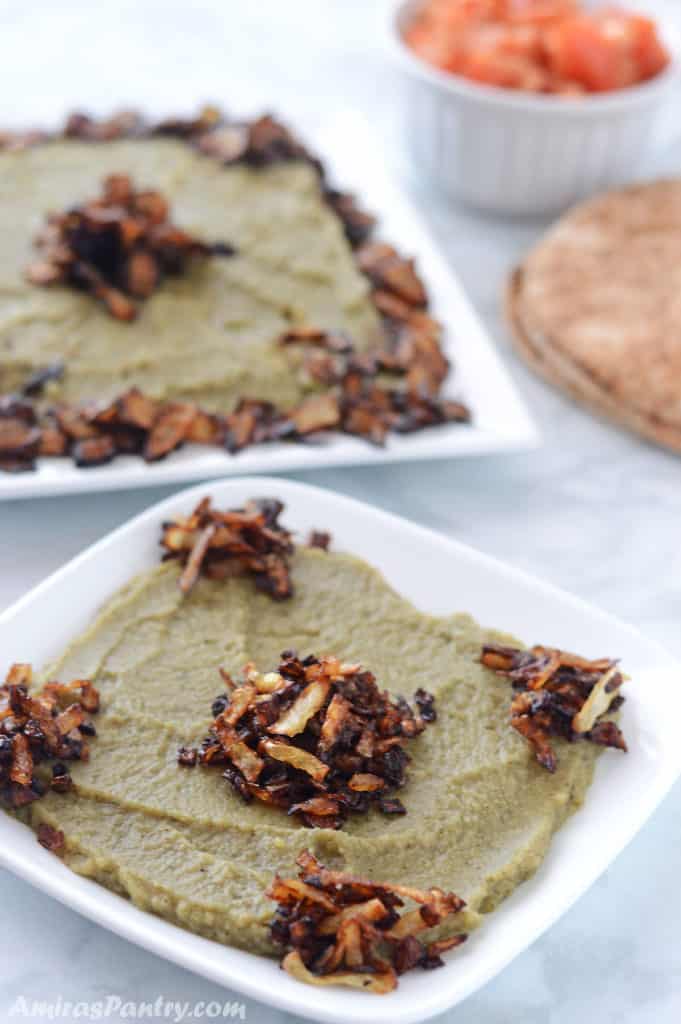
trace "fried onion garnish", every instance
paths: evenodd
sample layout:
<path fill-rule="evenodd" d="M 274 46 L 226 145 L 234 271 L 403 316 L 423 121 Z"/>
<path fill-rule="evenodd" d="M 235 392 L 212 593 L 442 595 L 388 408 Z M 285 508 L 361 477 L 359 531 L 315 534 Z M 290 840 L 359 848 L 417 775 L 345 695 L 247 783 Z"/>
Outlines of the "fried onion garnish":
<path fill-rule="evenodd" d="M 426 307 L 428 299 L 424 286 L 417 273 L 412 260 L 401 257 L 393 246 L 379 242 L 368 242 L 357 251 L 358 266 L 373 281 L 377 288 L 382 288 L 393 294 L 411 307 Z"/>
<path fill-rule="evenodd" d="M 312 530 L 309 535 L 307 541 L 307 546 L 311 548 L 316 548 L 326 552 L 328 551 L 332 541 L 332 537 L 329 532 L 316 530 Z"/>
<path fill-rule="evenodd" d="M 378 994 L 388 993 L 397 987 L 399 975 L 418 966 L 427 969 L 443 966 L 442 954 L 464 942 L 468 935 L 459 932 L 427 944 L 416 938 L 417 934 L 447 922 L 455 928 L 454 918 L 466 905 L 455 893 L 446 893 L 439 889 L 419 890 L 411 887 L 381 883 L 326 869 L 309 851 L 303 851 L 297 859 L 298 879 L 276 877 L 265 894 L 279 905 L 269 928 L 272 940 L 286 951 L 281 966 L 298 980 L 317 985 L 342 985 Z M 415 909 L 402 910 L 407 900 Z"/>
<path fill-rule="evenodd" d="M 37 833 L 37 840 L 44 848 L 58 856 L 62 856 L 65 849 L 65 837 L 63 832 L 54 828 L 46 823 L 42 823 L 38 826 Z"/>
<path fill-rule="evenodd" d="M 617 661 L 605 658 L 591 661 L 562 650 L 540 646 L 525 649 L 495 644 L 483 645 L 481 664 L 510 680 L 516 693 L 511 703 L 511 726 L 529 742 L 539 763 L 550 772 L 556 772 L 557 759 L 550 737 L 560 737 L 571 742 L 582 739 L 626 751 L 627 747 L 620 729 L 611 719 L 604 719 L 605 715 L 614 713 L 625 702 L 619 691 L 624 680 Z"/>
<path fill-rule="evenodd" d="M 275 499 L 252 499 L 241 509 L 221 511 L 213 507 L 210 498 L 203 498 L 190 516 L 163 524 L 160 544 L 164 548 L 163 560 L 178 559 L 184 567 L 180 580 L 180 589 L 187 595 L 202 574 L 215 580 L 237 575 L 252 575 L 256 586 L 275 600 L 288 599 L 293 592 L 289 569 L 289 557 L 294 551 L 291 535 L 278 521 L 284 506 Z"/>
<path fill-rule="evenodd" d="M 104 181 L 101 196 L 60 214 L 50 214 L 44 227 L 34 241 L 40 255 L 25 271 L 28 281 L 39 286 L 66 284 L 78 290 L 84 290 L 100 301 L 111 316 L 122 321 L 132 321 L 138 314 L 138 302 L 148 299 L 160 286 L 164 277 L 184 273 L 192 261 L 218 255 L 231 255 L 235 250 L 223 243 L 208 245 L 170 223 L 168 203 L 159 192 L 136 190 L 130 178 L 124 174 L 111 174 Z"/>
<path fill-rule="evenodd" d="M 360 355 L 350 340 L 337 333 L 302 327 L 286 332 L 279 341 L 289 351 L 294 350 L 311 382 L 330 388 L 324 395 L 306 399 L 300 406 L 288 413 L 296 437 L 309 436 L 331 428 L 366 439 L 380 446 L 390 433 L 408 433 L 447 422 L 468 422 L 471 416 L 465 405 L 439 396 L 450 365 L 440 349 L 440 326 L 422 311 L 406 305 L 403 300 L 388 296 L 398 304 L 389 306 L 390 315 L 384 315 L 385 331 L 384 344 L 375 350 Z M 401 386 L 387 386 L 385 375 L 402 378 Z"/>
<path fill-rule="evenodd" d="M 353 194 L 346 193 L 327 187 L 324 192 L 324 197 L 341 221 L 347 238 L 353 248 L 361 245 L 368 240 L 376 224 L 376 217 L 361 207 Z"/>
<path fill-rule="evenodd" d="M 184 766 L 222 764 L 225 778 L 246 802 L 256 799 L 294 815 L 308 827 L 340 829 L 351 813 L 367 813 L 372 806 L 387 814 L 406 814 L 405 806 L 391 793 L 404 785 L 410 756 L 405 749 L 407 741 L 419 735 L 435 717 L 434 698 L 422 690 L 417 690 L 414 709 L 402 698 L 395 699 L 377 687 L 375 677 L 357 664 L 345 664 L 335 656 L 298 658 L 294 651 L 286 651 L 277 672 L 260 674 L 252 663 L 245 666 L 243 680 L 236 683 L 227 675 L 228 690 L 212 703 L 214 722 L 198 751 L 183 746 L 178 752 L 178 762 Z"/>
<path fill-rule="evenodd" d="M 34 679 L 31 666 L 25 663 L 15 663 L 10 668 L 0 689 L 0 800 L 14 810 L 40 799 L 49 788 L 62 793 L 71 789 L 71 778 L 64 761 L 88 759 L 89 751 L 86 737 L 97 734 L 87 715 L 99 709 L 99 693 L 89 680 L 75 680 L 70 683 L 49 682 L 33 695 L 28 693 Z M 35 772 L 36 766 L 52 760 L 51 776 Z"/>
<path fill-rule="evenodd" d="M 0 396 L 0 468 L 8 472 L 18 472 L 34 469 L 35 458 L 40 452 L 42 441 L 42 433 L 38 424 L 38 418 L 31 402 L 22 396 L 9 394 L 11 395 Z"/>

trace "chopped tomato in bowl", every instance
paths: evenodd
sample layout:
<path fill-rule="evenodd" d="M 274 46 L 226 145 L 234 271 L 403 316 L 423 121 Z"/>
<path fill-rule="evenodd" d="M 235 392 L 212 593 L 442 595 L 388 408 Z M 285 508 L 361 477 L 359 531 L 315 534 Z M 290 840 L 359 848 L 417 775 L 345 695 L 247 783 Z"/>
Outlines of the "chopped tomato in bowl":
<path fill-rule="evenodd" d="M 422 59 L 440 69 L 482 84 L 534 93 L 572 95 L 609 92 L 645 82 L 658 75 L 669 65 L 671 58 L 652 19 L 613 7 L 587 10 L 579 0 L 425 0 L 404 30 L 404 41 Z"/>

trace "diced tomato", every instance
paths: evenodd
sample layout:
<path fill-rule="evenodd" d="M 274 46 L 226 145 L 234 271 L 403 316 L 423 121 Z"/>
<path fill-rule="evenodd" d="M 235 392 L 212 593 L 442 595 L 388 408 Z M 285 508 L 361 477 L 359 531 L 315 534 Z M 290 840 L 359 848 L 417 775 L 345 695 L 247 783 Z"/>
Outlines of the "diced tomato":
<path fill-rule="evenodd" d="M 542 33 L 536 26 L 526 24 L 510 26 L 500 33 L 497 43 L 498 52 L 502 55 L 515 55 L 537 63 L 542 61 L 543 51 Z"/>
<path fill-rule="evenodd" d="M 551 57 L 552 70 L 560 77 L 580 83 L 589 91 L 598 92 L 619 88 L 631 84 L 635 77 L 635 68 L 628 51 L 626 41 L 608 35 L 605 26 L 586 16 L 566 20 L 555 31 Z"/>
<path fill-rule="evenodd" d="M 425 60 L 443 69 L 477 81 L 506 88 L 570 95 L 618 89 L 644 81 L 660 73 L 669 63 L 669 55 L 650 19 L 613 8 L 585 11 L 580 0 L 430 0 L 423 7 L 406 33 L 406 41 Z"/>
<path fill-rule="evenodd" d="M 633 45 L 634 55 L 639 67 L 640 75 L 642 80 L 647 80 L 658 74 L 666 68 L 669 62 L 669 55 L 667 50 L 657 34 L 656 26 L 652 20 L 640 16 L 632 18 L 635 38 Z"/>
<path fill-rule="evenodd" d="M 486 51 L 479 49 L 468 54 L 461 67 L 461 74 L 472 80 L 501 87 L 537 92 L 544 91 L 548 83 L 548 76 L 545 70 L 529 59 L 520 55 L 506 54 L 498 50 Z"/>
<path fill-rule="evenodd" d="M 453 41 L 447 38 L 442 34 L 433 34 L 424 24 L 417 24 L 411 30 L 409 37 L 409 42 L 411 46 L 423 59 L 436 66 L 446 70 L 454 70 L 451 63 L 452 57 L 455 52 L 455 45 Z"/>
<path fill-rule="evenodd" d="M 540 26 L 551 23 L 568 16 L 578 13 L 578 0 L 508 0 L 505 4 L 505 19 L 511 23 L 516 22 L 532 24 Z"/>

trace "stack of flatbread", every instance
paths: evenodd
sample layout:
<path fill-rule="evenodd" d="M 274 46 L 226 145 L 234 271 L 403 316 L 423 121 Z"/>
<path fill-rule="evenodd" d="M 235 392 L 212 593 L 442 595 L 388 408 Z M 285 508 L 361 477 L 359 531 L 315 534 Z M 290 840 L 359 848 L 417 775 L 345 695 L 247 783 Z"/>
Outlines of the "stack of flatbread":
<path fill-rule="evenodd" d="M 511 277 L 508 293 L 508 312 L 518 350 L 526 360 L 544 378 L 585 405 L 653 441 L 681 452 L 681 180 L 629 187 L 580 204 L 560 219 Z"/>

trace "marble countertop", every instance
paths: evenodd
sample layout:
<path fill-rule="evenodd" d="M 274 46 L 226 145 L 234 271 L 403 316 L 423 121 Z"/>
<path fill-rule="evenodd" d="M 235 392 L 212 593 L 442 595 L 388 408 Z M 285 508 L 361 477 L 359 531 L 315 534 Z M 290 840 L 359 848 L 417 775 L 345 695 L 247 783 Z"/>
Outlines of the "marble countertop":
<path fill-rule="evenodd" d="M 681 461 L 591 418 L 532 377 L 510 354 L 500 311 L 500 289 L 506 272 L 545 227 L 543 222 L 501 221 L 455 208 L 415 179 L 403 161 L 399 132 L 399 85 L 373 30 L 375 11 L 367 0 L 263 0 L 251 5 L 225 0 L 78 3 L 74 0 L 17 5 L 1 0 L 0 66 L 4 69 L 0 122 L 44 121 L 91 98 L 95 110 L 126 103 L 173 110 L 211 97 L 238 111 L 274 106 L 292 117 L 349 104 L 362 108 L 382 135 L 388 151 L 484 319 L 543 433 L 541 450 L 510 456 L 306 473 L 297 477 L 373 502 L 506 559 L 629 620 L 681 657 Z M 676 1024 L 681 1018 L 681 890 L 677 882 L 681 841 L 681 789 L 678 785 L 641 833 L 600 880 L 557 925 L 481 991 L 439 1019 L 450 1024 L 506 1022 L 569 1024 L 576 1020 L 624 1024 Z M 0 871 L 0 1016 L 6 1016 L 17 999 L 93 1001 L 115 993 L 123 1000 L 225 1001 L 229 993 L 117 938 L 7 874 Z M 0 610 L 111 528 L 171 491 L 156 489 L 6 504 L 0 508 Z M 293 1018 L 250 1001 L 246 1019 L 257 1024 L 293 1024 Z M 658 155 L 656 170 L 679 170 L 681 147 Z"/>

